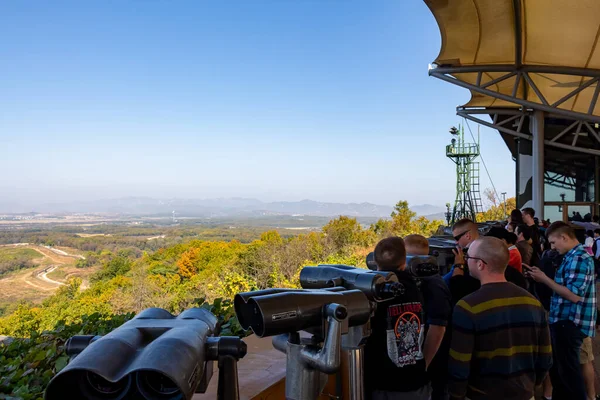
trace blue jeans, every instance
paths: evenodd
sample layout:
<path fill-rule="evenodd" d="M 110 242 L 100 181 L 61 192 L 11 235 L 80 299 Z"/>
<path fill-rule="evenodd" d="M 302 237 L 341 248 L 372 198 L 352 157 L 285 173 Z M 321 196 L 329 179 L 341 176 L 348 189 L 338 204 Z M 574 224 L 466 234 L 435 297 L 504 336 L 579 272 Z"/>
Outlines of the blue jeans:
<path fill-rule="evenodd" d="M 586 336 L 573 322 L 568 321 L 559 321 L 550 325 L 552 344 L 553 364 L 550 370 L 550 376 L 553 387 L 552 399 L 587 400 L 587 396 L 582 373 L 579 356 L 583 340 Z"/>

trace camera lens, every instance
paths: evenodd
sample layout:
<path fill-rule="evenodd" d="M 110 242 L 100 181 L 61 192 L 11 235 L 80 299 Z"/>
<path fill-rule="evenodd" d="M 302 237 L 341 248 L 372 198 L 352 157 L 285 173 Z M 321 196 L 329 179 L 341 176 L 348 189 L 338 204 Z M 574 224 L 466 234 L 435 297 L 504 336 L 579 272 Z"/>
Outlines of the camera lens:
<path fill-rule="evenodd" d="M 111 382 L 92 372 L 86 371 L 85 374 L 85 379 L 81 379 L 81 389 L 86 399 L 93 400 L 120 400 L 125 398 L 129 390 L 131 383 L 131 377 L 128 376 L 117 382 Z"/>
<path fill-rule="evenodd" d="M 137 373 L 136 378 L 138 389 L 145 398 L 151 400 L 183 400 L 184 398 L 178 386 L 170 379 L 161 373 L 153 371 L 141 371 Z"/>

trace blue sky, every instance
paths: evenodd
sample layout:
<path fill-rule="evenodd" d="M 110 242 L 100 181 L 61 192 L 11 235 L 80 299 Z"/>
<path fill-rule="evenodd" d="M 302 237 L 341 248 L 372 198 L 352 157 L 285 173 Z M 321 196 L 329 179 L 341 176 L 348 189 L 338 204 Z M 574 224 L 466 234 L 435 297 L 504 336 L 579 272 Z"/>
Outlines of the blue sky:
<path fill-rule="evenodd" d="M 23 204 L 130 196 L 206 198 L 225 196 L 255 197 L 265 201 L 311 199 L 325 201 L 391 204 L 403 198 L 413 204 L 428 203 L 441 205 L 454 199 L 455 177 L 453 164 L 445 158 L 444 147 L 449 141 L 448 127 L 460 123 L 454 108 L 470 99 L 467 91 L 427 76 L 427 65 L 437 57 L 440 44 L 439 29 L 423 1 L 273 0 L 219 2 L 197 1 L 139 0 L 135 1 L 0 2 L 0 143 L 0 190 L 4 202 Z M 498 191 L 514 194 L 514 162 L 497 132 L 481 128 L 482 152 Z M 482 188 L 491 186 L 487 178 L 482 178 Z"/>

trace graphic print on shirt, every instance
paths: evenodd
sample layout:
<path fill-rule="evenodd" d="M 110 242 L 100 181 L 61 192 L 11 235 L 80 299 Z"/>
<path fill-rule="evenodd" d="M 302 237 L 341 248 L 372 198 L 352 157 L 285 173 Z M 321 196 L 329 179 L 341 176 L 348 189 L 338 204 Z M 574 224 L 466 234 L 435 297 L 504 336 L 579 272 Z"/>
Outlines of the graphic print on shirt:
<path fill-rule="evenodd" d="M 407 365 L 412 365 L 423 358 L 422 346 L 424 335 L 424 330 L 422 324 L 422 303 L 415 302 L 389 306 L 387 311 L 388 315 L 387 343 L 388 358 L 398 367 L 403 367 Z"/>

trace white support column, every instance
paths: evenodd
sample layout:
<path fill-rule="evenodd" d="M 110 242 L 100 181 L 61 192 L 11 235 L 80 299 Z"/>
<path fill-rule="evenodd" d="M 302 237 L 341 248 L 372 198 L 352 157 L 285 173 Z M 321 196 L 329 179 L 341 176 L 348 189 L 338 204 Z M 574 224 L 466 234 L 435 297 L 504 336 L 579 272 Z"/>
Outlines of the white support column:
<path fill-rule="evenodd" d="M 530 130 L 533 137 L 532 150 L 533 160 L 532 173 L 532 202 L 537 216 L 541 221 L 544 217 L 544 112 L 540 111 L 535 111 L 530 119 Z"/>

